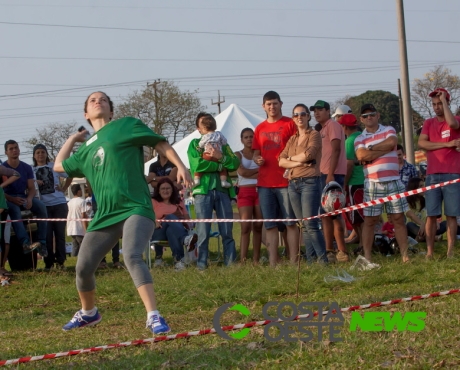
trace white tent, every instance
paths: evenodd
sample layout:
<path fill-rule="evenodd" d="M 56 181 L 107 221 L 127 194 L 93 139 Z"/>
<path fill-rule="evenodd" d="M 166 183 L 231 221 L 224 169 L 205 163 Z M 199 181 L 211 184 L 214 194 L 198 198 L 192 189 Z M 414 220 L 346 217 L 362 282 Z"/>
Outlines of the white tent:
<path fill-rule="evenodd" d="M 235 104 L 231 104 L 227 109 L 217 116 L 215 117 L 217 125 L 217 130 L 221 132 L 227 139 L 230 146 L 233 151 L 237 151 L 242 149 L 240 134 L 243 129 L 248 127 L 254 129 L 260 122 L 264 121 L 264 118 L 258 116 L 244 109 L 239 107 Z M 187 152 L 189 145 L 192 140 L 201 136 L 197 130 L 195 131 L 172 146 L 174 148 L 188 169 L 189 167 Z M 156 157 L 145 164 L 145 172 L 147 175 L 150 164 L 156 161 Z"/>

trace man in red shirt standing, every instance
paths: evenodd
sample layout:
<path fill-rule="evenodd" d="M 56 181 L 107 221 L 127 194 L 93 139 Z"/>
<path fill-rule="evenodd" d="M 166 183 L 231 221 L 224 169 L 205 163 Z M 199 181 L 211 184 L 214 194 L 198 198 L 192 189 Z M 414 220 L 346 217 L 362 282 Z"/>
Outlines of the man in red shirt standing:
<path fill-rule="evenodd" d="M 418 148 L 426 150 L 428 168 L 427 169 L 426 186 L 460 178 L 460 117 L 454 116 L 450 109 L 450 95 L 445 88 L 437 88 L 428 95 L 432 100 L 432 106 L 436 117 L 427 119 L 424 123 L 418 142 Z M 436 218 L 442 214 L 442 203 L 444 199 L 444 211 L 447 221 L 447 232 L 448 242 L 447 257 L 453 257 L 457 226 L 456 217 L 460 215 L 460 184 L 457 183 L 429 191 L 425 195 L 427 215 L 426 227 L 427 257 L 432 259 L 437 225 Z"/>
<path fill-rule="evenodd" d="M 263 108 L 268 118 L 259 124 L 255 130 L 252 148 L 254 149 L 254 162 L 260 166 L 257 185 L 260 205 L 264 219 L 277 219 L 281 213 L 283 219 L 290 219 L 295 218 L 288 196 L 288 180 L 283 177 L 285 169 L 278 166 L 278 158 L 290 137 L 296 133 L 297 129 L 292 119 L 282 115 L 281 109 L 283 104 L 278 93 L 269 90 L 263 97 Z M 276 266 L 278 259 L 278 231 L 276 222 L 266 221 L 264 225 L 266 232 L 266 239 L 270 263 L 272 267 Z M 298 253 L 299 239 L 299 233 L 295 222 L 285 222 L 287 229 L 287 236 L 291 262 L 295 263 Z"/>

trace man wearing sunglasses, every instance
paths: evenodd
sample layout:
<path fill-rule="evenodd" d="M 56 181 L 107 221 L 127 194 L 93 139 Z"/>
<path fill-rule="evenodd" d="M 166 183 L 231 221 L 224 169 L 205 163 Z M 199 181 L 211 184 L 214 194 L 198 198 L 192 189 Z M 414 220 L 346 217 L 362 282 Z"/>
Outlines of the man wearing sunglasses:
<path fill-rule="evenodd" d="M 428 95 L 431 97 L 433 110 L 436 116 L 425 121 L 418 142 L 419 148 L 426 150 L 427 162 L 427 169 L 426 186 L 460 178 L 460 116 L 454 116 L 450 108 L 450 94 L 445 88 L 437 88 Z M 443 208 L 447 223 L 447 232 L 448 242 L 447 257 L 453 257 L 457 226 L 456 216 L 460 216 L 460 183 L 455 183 L 447 186 L 429 191 L 425 194 L 427 217 L 426 226 L 427 258 L 432 258 L 437 227 L 437 215 L 442 214 Z"/>
<path fill-rule="evenodd" d="M 363 163 L 364 174 L 365 178 L 364 185 L 364 202 L 378 199 L 403 192 L 405 188 L 399 177 L 399 167 L 397 155 L 397 138 L 395 129 L 391 126 L 384 126 L 378 123 L 380 116 L 373 104 L 364 104 L 360 110 L 360 119 L 366 128 L 355 140 L 354 145 L 357 159 Z M 407 231 L 405 223 L 404 214 L 409 208 L 405 197 L 364 209 L 363 244 L 365 257 L 370 263 L 372 255 L 372 247 L 374 239 L 374 227 L 383 212 L 391 215 L 391 219 L 394 226 L 396 239 L 399 246 L 403 262 L 408 262 L 407 249 Z M 377 264 L 369 263 L 368 269 L 381 267 Z"/>

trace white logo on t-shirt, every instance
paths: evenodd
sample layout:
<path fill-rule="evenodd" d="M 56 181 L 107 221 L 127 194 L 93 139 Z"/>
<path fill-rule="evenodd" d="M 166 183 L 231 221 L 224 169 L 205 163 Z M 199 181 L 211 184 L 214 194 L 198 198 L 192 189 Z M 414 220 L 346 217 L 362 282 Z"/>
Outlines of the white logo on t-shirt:
<path fill-rule="evenodd" d="M 449 138 L 450 136 L 450 130 L 446 130 L 441 132 L 441 137 L 444 138 Z"/>
<path fill-rule="evenodd" d="M 105 153 L 103 147 L 99 147 L 93 156 L 92 163 L 94 168 L 97 168 L 95 169 L 102 167 L 104 163 Z"/>

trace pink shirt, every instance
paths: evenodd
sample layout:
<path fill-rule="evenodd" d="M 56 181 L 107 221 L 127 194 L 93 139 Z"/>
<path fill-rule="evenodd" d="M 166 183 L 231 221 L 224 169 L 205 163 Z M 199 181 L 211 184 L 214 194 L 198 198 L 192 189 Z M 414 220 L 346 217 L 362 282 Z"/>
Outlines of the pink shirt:
<path fill-rule="evenodd" d="M 457 152 L 455 147 L 453 148 L 445 148 L 434 150 L 430 150 L 426 152 L 428 168 L 427 169 L 427 174 L 444 173 L 449 173 L 460 174 L 460 152 Z M 460 138 L 460 128 L 455 130 L 449 127 L 446 121 L 441 122 L 440 123 L 436 117 L 428 119 L 424 122 L 421 134 L 427 135 L 430 142 L 448 142 Z M 460 123 L 460 117 L 456 116 L 456 120 Z"/>
<path fill-rule="evenodd" d="M 369 164 L 363 166 L 364 175 L 367 180 L 374 182 L 385 182 L 400 179 L 399 174 L 399 166 L 397 156 L 396 145 L 394 150 L 374 160 Z M 390 126 L 384 126 L 380 124 L 377 130 L 375 133 L 369 133 L 366 129 L 358 136 L 356 138 L 354 143 L 355 151 L 361 148 L 367 149 L 369 145 L 375 145 L 383 141 L 392 136 L 396 136 L 396 132 L 394 128 Z"/>
<path fill-rule="evenodd" d="M 337 166 L 335 170 L 334 174 L 345 175 L 347 172 L 347 164 L 345 148 L 345 135 L 343 129 L 339 123 L 332 119 L 329 119 L 325 124 L 320 132 L 322 140 L 322 155 L 320 167 L 321 174 L 328 174 L 329 172 L 330 165 L 332 153 L 332 148 L 331 141 L 337 139 L 341 141 L 340 146 L 340 152 Z"/>
<path fill-rule="evenodd" d="M 152 202 L 156 218 L 157 219 L 161 219 L 165 217 L 167 215 L 176 213 L 176 215 L 177 215 L 176 211 L 184 216 L 184 218 L 189 218 L 188 214 L 183 201 L 176 205 L 171 204 L 167 204 L 163 202 L 159 202 L 152 198 Z"/>

